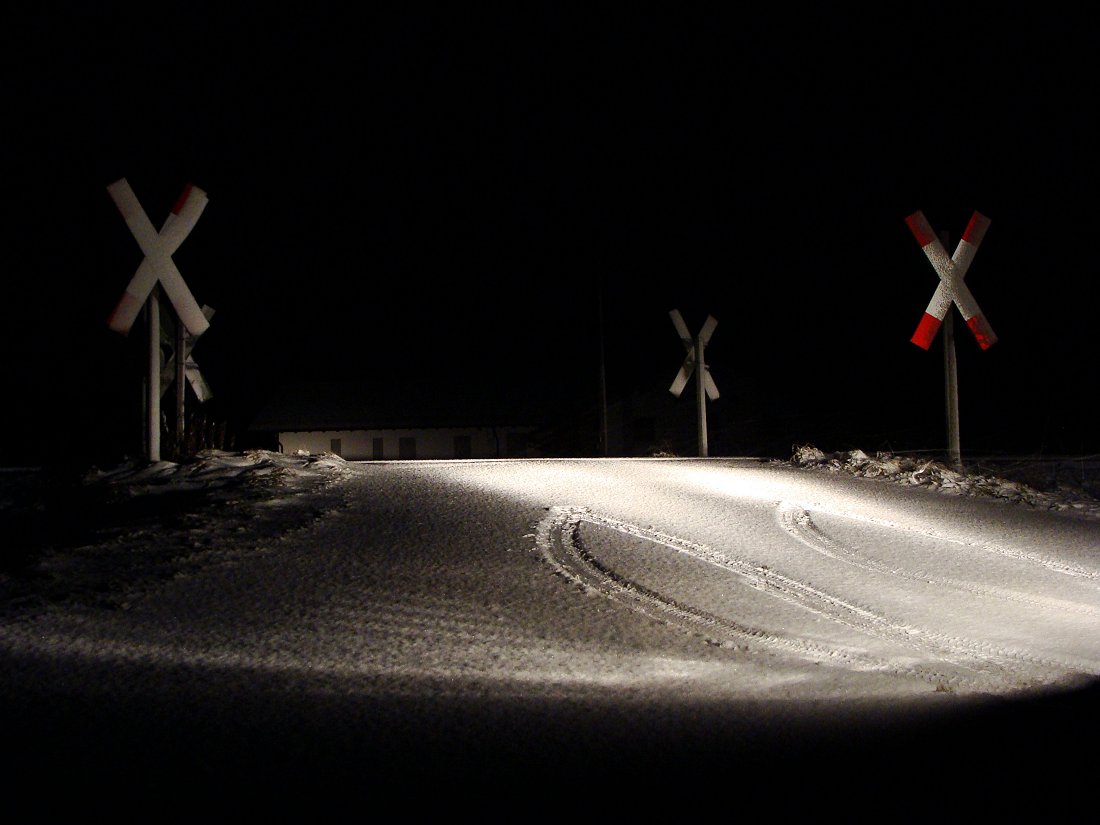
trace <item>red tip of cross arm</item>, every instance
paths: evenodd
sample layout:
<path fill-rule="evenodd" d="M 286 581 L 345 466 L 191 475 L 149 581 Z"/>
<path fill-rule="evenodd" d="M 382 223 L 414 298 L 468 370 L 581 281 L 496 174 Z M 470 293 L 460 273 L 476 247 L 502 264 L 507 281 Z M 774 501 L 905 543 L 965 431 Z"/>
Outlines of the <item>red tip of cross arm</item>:
<path fill-rule="evenodd" d="M 941 320 L 925 312 L 917 328 L 910 341 L 923 349 L 928 350 L 938 331 L 941 325 Z"/>
<path fill-rule="evenodd" d="M 992 220 L 978 212 L 975 211 L 966 229 L 963 234 L 962 239 L 975 247 L 979 246 Z"/>
<path fill-rule="evenodd" d="M 193 184 L 189 183 L 185 186 L 181 195 L 172 210 L 174 214 L 179 215 L 179 214 L 187 200 L 193 188 Z"/>
<path fill-rule="evenodd" d="M 921 211 L 912 214 L 905 219 L 906 223 L 922 248 L 935 240 L 935 235 L 929 223 Z"/>
<path fill-rule="evenodd" d="M 979 345 L 982 350 L 987 350 L 999 340 L 984 316 L 979 314 L 970 318 L 967 323 Z"/>

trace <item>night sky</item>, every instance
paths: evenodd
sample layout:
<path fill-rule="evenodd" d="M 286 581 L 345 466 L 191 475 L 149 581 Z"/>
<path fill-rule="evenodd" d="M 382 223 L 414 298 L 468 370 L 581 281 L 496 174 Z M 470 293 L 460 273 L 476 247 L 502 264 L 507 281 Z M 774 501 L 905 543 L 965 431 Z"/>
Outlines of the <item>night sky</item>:
<path fill-rule="evenodd" d="M 938 17 L 916 5 L 875 18 L 788 9 L 767 19 L 728 14 L 519 11 L 334 12 L 321 5 L 290 14 L 167 6 L 175 11 L 29 11 L 8 23 L 2 59 L 5 102 L 3 173 L 8 193 L 3 230 L 5 401 L 1 464 L 109 459 L 119 440 L 139 426 L 133 340 L 108 330 L 106 320 L 142 257 L 105 188 L 125 176 L 158 229 L 188 181 L 208 192 L 210 205 L 173 259 L 198 301 L 217 311 L 193 352 L 216 395 L 208 410 L 240 431 L 286 380 L 359 377 L 391 393 L 409 385 L 446 387 L 484 403 L 487 417 L 520 398 L 556 421 L 575 420 L 598 405 L 601 329 L 609 400 L 670 384 L 685 355 L 667 313 L 678 307 L 694 332 L 710 313 L 719 321 L 706 355 L 722 397 L 710 406 L 711 421 L 751 419 L 767 434 L 760 451 L 811 441 L 824 449 L 933 448 L 944 441 L 942 336 L 928 352 L 909 342 L 938 281 L 904 221 L 918 209 L 955 244 L 974 210 L 993 220 L 965 280 L 1001 340 L 983 353 L 955 314 L 963 450 L 1088 454 L 1100 451 L 1092 405 L 1097 388 L 1095 225 L 1097 46 L 1084 20 L 999 10 L 994 18 Z"/>

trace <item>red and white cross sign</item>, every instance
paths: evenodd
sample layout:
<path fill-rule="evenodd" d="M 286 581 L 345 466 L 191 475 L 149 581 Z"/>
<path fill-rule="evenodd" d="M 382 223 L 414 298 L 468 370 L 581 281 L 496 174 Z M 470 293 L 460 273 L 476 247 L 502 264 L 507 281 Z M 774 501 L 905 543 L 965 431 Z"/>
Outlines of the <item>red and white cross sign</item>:
<path fill-rule="evenodd" d="M 953 256 L 949 257 L 946 250 L 934 232 L 922 212 L 918 211 L 907 217 L 906 222 L 940 278 L 940 282 L 911 341 L 927 351 L 952 304 L 956 304 L 982 350 L 989 349 L 998 339 L 963 279 L 991 221 L 985 216 L 975 211 Z"/>
<path fill-rule="evenodd" d="M 198 336 L 209 327 L 209 321 L 195 300 L 171 258 L 193 228 L 208 201 L 206 192 L 188 184 L 158 234 L 154 228 L 125 178 L 106 187 L 145 256 L 108 321 L 109 328 L 126 335 L 158 280 L 184 326 L 192 336 Z"/>

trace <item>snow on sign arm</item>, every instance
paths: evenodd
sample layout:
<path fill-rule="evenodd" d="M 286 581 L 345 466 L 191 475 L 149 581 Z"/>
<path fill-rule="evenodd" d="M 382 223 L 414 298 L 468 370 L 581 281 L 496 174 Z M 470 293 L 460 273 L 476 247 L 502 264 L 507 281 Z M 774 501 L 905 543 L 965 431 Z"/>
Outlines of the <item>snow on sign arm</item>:
<path fill-rule="evenodd" d="M 979 212 L 974 213 L 952 257 L 948 257 L 947 251 L 939 240 L 922 212 L 918 211 L 907 217 L 905 221 L 941 280 L 911 340 L 915 344 L 927 351 L 952 303 L 956 304 L 982 350 L 989 349 L 998 339 L 963 279 L 991 221 Z"/>
<path fill-rule="evenodd" d="M 109 328 L 126 335 L 158 280 L 190 335 L 197 336 L 209 328 L 209 322 L 197 303 L 171 258 L 192 230 L 208 201 L 206 192 L 188 184 L 158 234 L 125 178 L 107 186 L 107 190 L 145 256 L 108 321 Z"/>

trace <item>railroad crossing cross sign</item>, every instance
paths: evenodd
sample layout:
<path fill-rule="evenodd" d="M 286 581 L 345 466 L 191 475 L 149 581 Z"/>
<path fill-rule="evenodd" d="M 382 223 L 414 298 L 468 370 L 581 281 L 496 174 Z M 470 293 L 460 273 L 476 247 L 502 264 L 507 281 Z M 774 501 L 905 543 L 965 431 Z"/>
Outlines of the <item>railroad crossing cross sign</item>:
<path fill-rule="evenodd" d="M 693 339 L 679 311 L 674 309 L 669 314 L 687 352 L 687 357 L 669 389 L 672 394 L 679 397 L 696 368 L 700 369 L 701 379 L 707 397 L 713 401 L 719 397 L 718 390 L 703 359 L 703 351 L 713 333 L 717 322 L 712 316 L 708 316 L 699 334 L 697 341 Z"/>
<path fill-rule="evenodd" d="M 155 285 L 159 282 L 187 331 L 197 337 L 209 327 L 209 321 L 193 297 L 171 257 L 190 233 L 208 201 L 206 192 L 188 184 L 158 234 L 126 180 L 122 178 L 106 188 L 145 256 L 108 321 L 109 328 L 126 335 Z"/>
<path fill-rule="evenodd" d="M 697 337 L 693 339 L 679 311 L 674 308 L 669 314 L 687 352 L 686 359 L 669 389 L 672 394 L 679 397 L 691 376 L 694 372 L 697 379 L 697 393 L 698 455 L 705 458 L 708 454 L 708 446 L 706 416 L 706 399 L 715 400 L 720 396 L 704 359 L 704 350 L 715 329 L 717 322 L 712 316 L 708 316 Z"/>
<path fill-rule="evenodd" d="M 197 399 L 202 403 L 210 399 L 213 394 L 191 353 L 199 336 L 186 333 L 180 338 L 174 324 L 169 317 L 161 326 L 161 349 L 167 348 L 172 352 L 161 367 L 161 395 L 163 396 L 176 379 L 177 370 L 176 366 L 180 353 L 176 351 L 182 346 L 182 353 L 185 378 L 190 385 Z M 210 321 L 216 310 L 204 304 L 202 311 L 205 318 Z"/>
<path fill-rule="evenodd" d="M 982 350 L 988 350 L 998 339 L 964 281 L 965 275 L 991 221 L 985 216 L 975 211 L 953 255 L 949 257 L 946 250 L 920 210 L 907 217 L 906 222 L 941 280 L 911 340 L 914 344 L 928 350 L 946 314 L 955 303 Z"/>

